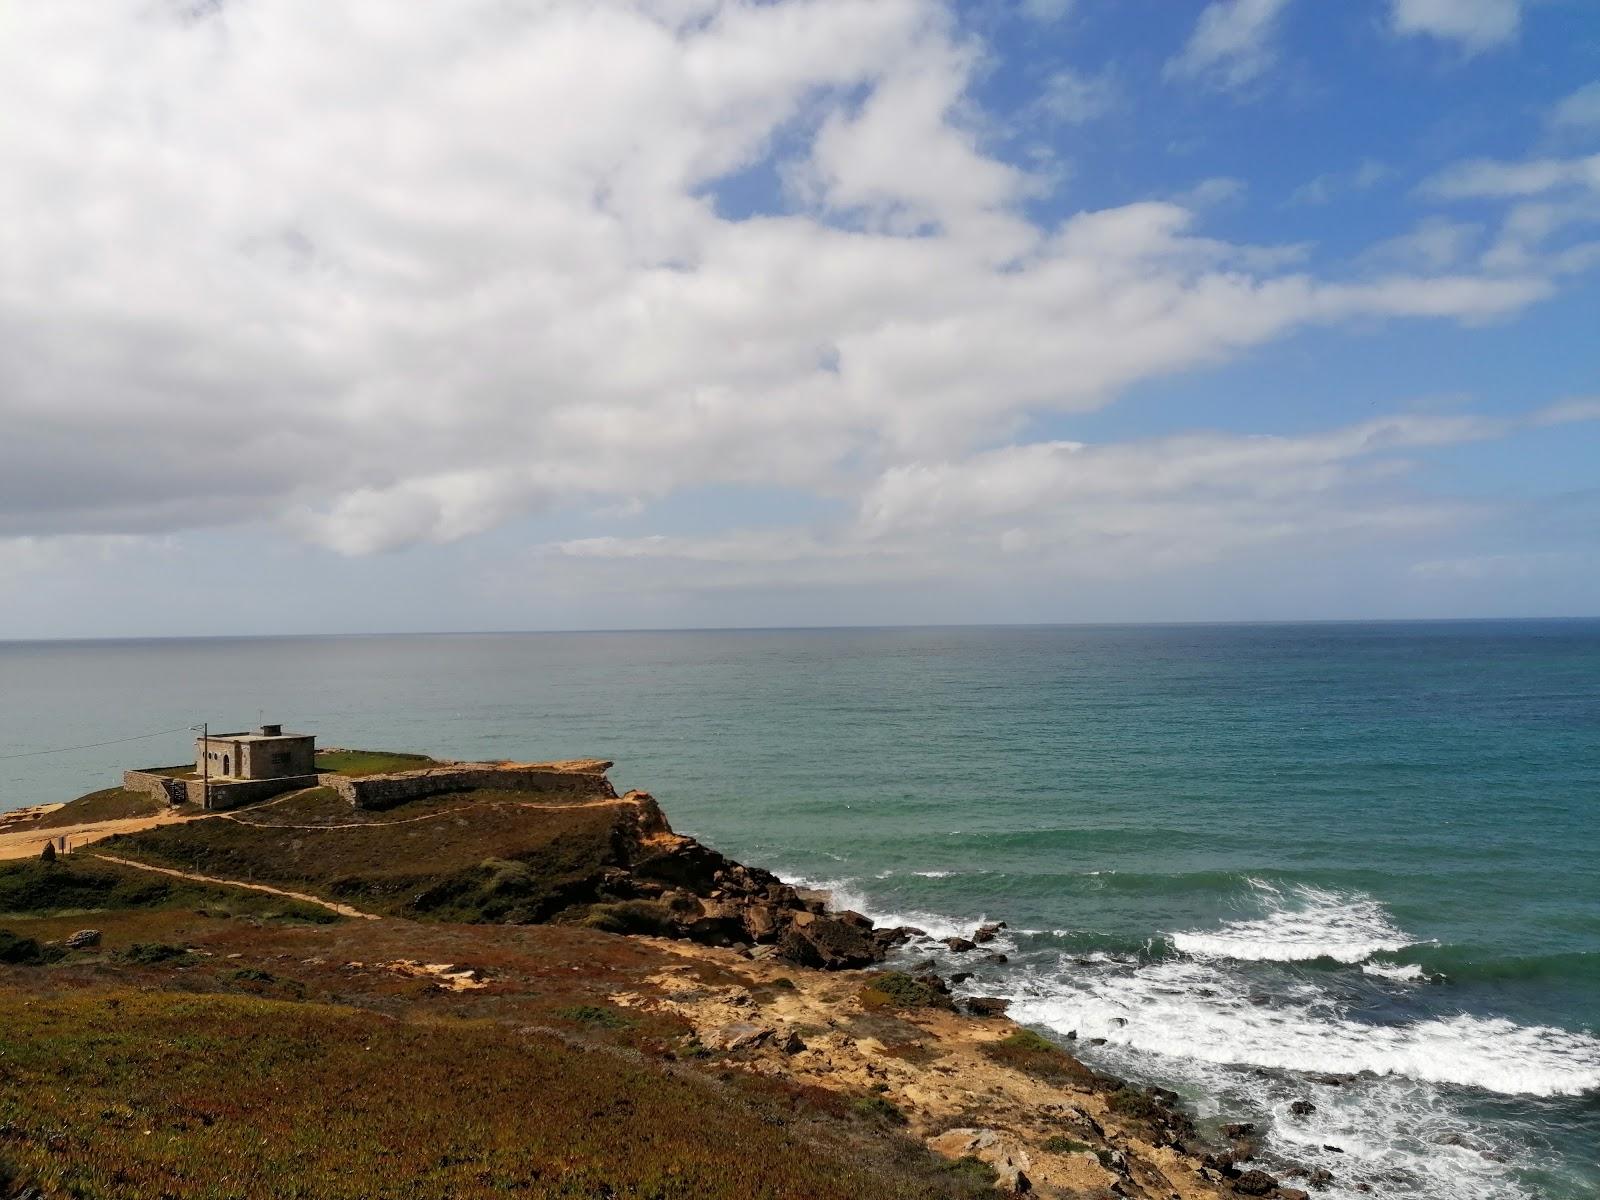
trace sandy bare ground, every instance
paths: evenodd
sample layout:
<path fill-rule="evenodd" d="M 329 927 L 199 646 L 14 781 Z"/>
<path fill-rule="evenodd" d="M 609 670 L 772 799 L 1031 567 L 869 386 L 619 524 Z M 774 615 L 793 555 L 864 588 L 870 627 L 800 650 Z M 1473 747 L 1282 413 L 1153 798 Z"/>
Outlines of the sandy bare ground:
<path fill-rule="evenodd" d="M 177 810 L 166 810 L 146 816 L 115 819 L 57 828 L 16 830 L 7 831 L 5 825 L 0 825 L 0 860 L 12 860 L 39 856 L 47 842 L 56 842 L 59 848 L 61 838 L 66 838 L 73 850 L 116 834 L 132 833 L 163 825 L 181 823 L 215 814 Z M 45 810 L 31 810 L 31 815 L 61 807 L 57 805 Z"/>
<path fill-rule="evenodd" d="M 142 863 L 137 861 L 100 853 L 97 858 L 123 866 L 193 881 L 245 889 L 276 895 L 324 908 L 343 916 L 378 921 L 378 916 L 349 906 L 307 894 L 282 889 L 267 885 L 212 876 Z"/>
<path fill-rule="evenodd" d="M 772 959 L 751 963 L 732 951 L 640 938 L 682 959 L 708 961 L 745 980 L 746 986 L 706 986 L 688 966 L 669 967 L 649 980 L 656 990 L 614 993 L 615 1004 L 670 1011 L 693 1024 L 699 1042 L 714 1049 L 746 1047 L 745 1070 L 855 1094 L 882 1094 L 907 1116 L 910 1130 L 937 1152 L 953 1158 L 971 1153 L 999 1168 L 1008 1165 L 1024 1171 L 1039 1197 L 1127 1196 L 1165 1200 L 1198 1200 L 1233 1194 L 1200 1175 L 1201 1164 L 1169 1148 L 1151 1145 L 1094 1090 L 1048 1084 L 992 1060 L 982 1051 L 1019 1028 L 1013 1022 L 928 1010 L 875 1019 L 859 1004 L 860 974 L 811 971 Z M 786 985 L 757 999 L 755 992 L 782 975 Z M 1114 1150 L 1113 1156 L 1098 1156 L 1082 1142 Z"/>

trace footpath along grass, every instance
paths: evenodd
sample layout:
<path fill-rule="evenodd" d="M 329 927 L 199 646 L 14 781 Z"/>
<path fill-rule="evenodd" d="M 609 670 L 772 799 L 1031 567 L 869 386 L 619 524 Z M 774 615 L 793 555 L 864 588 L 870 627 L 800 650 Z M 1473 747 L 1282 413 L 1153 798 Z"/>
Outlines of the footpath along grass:
<path fill-rule="evenodd" d="M 614 835 L 623 813 L 617 806 L 529 808 L 522 794 L 481 791 L 450 796 L 448 808 L 430 800 L 389 810 L 386 822 L 354 821 L 336 828 L 263 827 L 288 819 L 279 809 L 240 813 L 260 826 L 215 817 L 105 840 L 90 849 L 216 877 L 271 884 L 347 902 L 370 911 L 430 919 L 538 921 L 570 902 L 568 892 L 615 859 Z"/>
<path fill-rule="evenodd" d="M 362 1200 L 384 1197 L 598 1197 L 706 1200 L 972 1197 L 984 1190 L 932 1158 L 908 1156 L 910 1146 L 881 1147 L 883 1168 L 858 1144 L 823 1143 L 800 1134 L 803 1123 L 703 1080 L 628 1055 L 569 1045 L 546 1033 L 474 1021 L 398 1021 L 360 1010 L 232 996 L 89 992 L 43 995 L 0 990 L 0 1194 L 35 1185 L 47 1195 Z"/>

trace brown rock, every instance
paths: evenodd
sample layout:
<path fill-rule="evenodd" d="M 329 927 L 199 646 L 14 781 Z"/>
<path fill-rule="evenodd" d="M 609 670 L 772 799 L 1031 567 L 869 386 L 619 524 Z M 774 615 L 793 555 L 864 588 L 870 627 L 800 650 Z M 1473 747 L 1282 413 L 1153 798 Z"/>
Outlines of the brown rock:
<path fill-rule="evenodd" d="M 966 1009 L 969 1014 L 980 1017 L 997 1017 L 1004 1016 L 1009 1006 L 1009 1001 L 1005 999 L 992 997 L 973 997 L 966 1001 Z"/>
<path fill-rule="evenodd" d="M 1237 1194 L 1247 1196 L 1271 1196 L 1277 1189 L 1278 1185 L 1275 1177 L 1260 1169 L 1252 1169 L 1240 1175 L 1232 1184 Z"/>
<path fill-rule="evenodd" d="M 881 961 L 885 955 L 883 949 L 861 929 L 829 917 L 813 915 L 808 922 L 793 921 L 778 940 L 777 945 L 780 956 L 803 966 L 832 970 L 861 968 Z"/>
<path fill-rule="evenodd" d="M 950 951 L 957 953 L 964 953 L 976 949 L 976 944 L 968 939 L 958 937 L 944 938 L 944 943 Z"/>

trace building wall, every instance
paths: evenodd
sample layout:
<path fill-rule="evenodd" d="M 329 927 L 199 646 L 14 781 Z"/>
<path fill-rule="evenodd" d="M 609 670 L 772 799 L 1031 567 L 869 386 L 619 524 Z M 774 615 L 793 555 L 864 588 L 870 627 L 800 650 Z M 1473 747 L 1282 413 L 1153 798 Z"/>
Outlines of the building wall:
<path fill-rule="evenodd" d="M 209 790 L 204 780 L 184 780 L 187 801 L 198 807 L 203 806 L 212 811 L 228 810 L 244 804 L 266 799 L 295 789 L 317 786 L 319 781 L 315 775 L 303 775 L 260 780 L 231 780 L 220 782 L 214 779 L 209 782 Z"/>
<path fill-rule="evenodd" d="M 353 777 L 325 774 L 319 776 L 320 783 L 333 789 L 358 809 L 384 809 L 412 800 L 445 793 L 481 789 L 521 791 L 578 802 L 594 799 L 615 799 L 617 794 L 603 772 L 612 764 L 604 763 L 595 771 L 574 771 L 540 767 L 503 767 L 487 764 L 467 764 L 383 775 Z"/>
<path fill-rule="evenodd" d="M 123 787 L 127 790 L 146 794 L 174 805 L 184 803 L 187 797 L 184 781 L 167 776 L 153 773 L 153 771 L 137 770 L 126 770 L 123 776 Z"/>
<path fill-rule="evenodd" d="M 315 772 L 315 737 L 311 735 L 264 739 L 238 739 L 213 737 L 196 741 L 196 771 L 206 772 L 205 758 L 208 752 L 212 755 L 209 773 L 213 775 L 225 774 L 239 780 L 262 780 L 309 775 Z"/>

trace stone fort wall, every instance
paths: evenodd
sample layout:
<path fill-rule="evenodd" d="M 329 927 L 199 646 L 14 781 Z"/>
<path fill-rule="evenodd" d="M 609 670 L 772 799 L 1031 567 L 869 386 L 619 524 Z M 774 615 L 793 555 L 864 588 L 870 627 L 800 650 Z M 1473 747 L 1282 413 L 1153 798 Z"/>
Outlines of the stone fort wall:
<path fill-rule="evenodd" d="M 477 789 L 517 791 L 576 803 L 596 799 L 614 799 L 618 796 L 605 774 L 612 764 L 601 760 L 583 760 L 570 763 L 536 764 L 504 764 L 464 763 L 382 775 L 357 776 L 321 775 L 317 779 L 359 809 L 383 809 L 430 796 Z"/>

